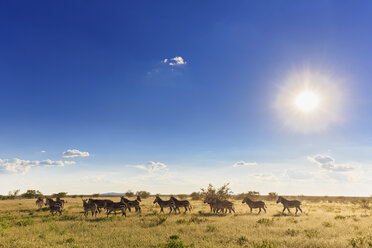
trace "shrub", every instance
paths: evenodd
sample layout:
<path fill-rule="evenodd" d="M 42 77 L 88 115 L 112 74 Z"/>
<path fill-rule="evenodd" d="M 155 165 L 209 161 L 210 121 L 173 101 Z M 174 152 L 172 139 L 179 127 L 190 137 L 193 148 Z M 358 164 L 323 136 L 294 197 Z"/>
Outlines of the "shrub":
<path fill-rule="evenodd" d="M 177 197 L 181 199 L 186 199 L 188 196 L 189 195 L 183 194 L 178 194 Z"/>
<path fill-rule="evenodd" d="M 294 237 L 295 236 L 299 233 L 299 231 L 292 229 L 287 229 L 285 232 L 286 235 Z"/>
<path fill-rule="evenodd" d="M 268 225 L 272 223 L 274 221 L 267 218 L 260 218 L 262 219 L 258 219 L 257 222 L 259 224 L 263 224 Z"/>
<path fill-rule="evenodd" d="M 366 199 L 362 199 L 360 202 L 360 207 L 364 209 L 370 209 L 369 205 L 369 201 Z"/>
<path fill-rule="evenodd" d="M 202 193 L 198 192 L 192 192 L 190 195 L 192 200 L 200 200 L 202 197 Z"/>
<path fill-rule="evenodd" d="M 92 197 L 99 197 L 101 195 L 98 193 L 94 193 L 96 194 L 92 194 Z"/>
<path fill-rule="evenodd" d="M 203 197 L 206 198 L 210 197 L 212 198 L 216 198 L 222 200 L 224 200 L 231 196 L 232 192 L 230 188 L 229 187 L 229 183 L 227 183 L 225 184 L 219 188 L 217 189 L 211 184 L 210 183 L 206 189 L 201 189 Z"/>
<path fill-rule="evenodd" d="M 21 197 L 31 199 L 31 198 L 35 198 L 43 196 L 43 194 L 38 190 L 27 190 L 26 192 L 21 195 Z"/>
<path fill-rule="evenodd" d="M 329 222 L 324 222 L 321 224 L 325 227 L 332 227 L 332 224 Z"/>
<path fill-rule="evenodd" d="M 245 236 L 240 236 L 242 237 L 239 237 L 237 241 L 238 245 L 242 246 L 249 241 L 248 240 Z"/>
<path fill-rule="evenodd" d="M 276 248 L 276 246 L 275 245 L 270 243 L 267 241 L 263 241 L 260 243 L 254 243 L 253 246 L 255 248 Z"/>
<path fill-rule="evenodd" d="M 346 218 L 345 216 L 340 215 L 336 215 L 334 218 L 337 220 L 342 220 Z"/>
<path fill-rule="evenodd" d="M 128 197 L 134 197 L 135 196 L 134 192 L 133 192 L 130 190 L 128 190 L 124 195 Z"/>
<path fill-rule="evenodd" d="M 67 192 L 58 192 L 60 193 L 56 193 L 52 194 L 53 199 L 54 198 L 58 198 L 56 197 L 62 198 L 67 196 Z"/>
<path fill-rule="evenodd" d="M 275 192 L 269 192 L 268 195 L 268 199 L 271 200 L 276 200 L 278 198 L 278 194 Z"/>
<path fill-rule="evenodd" d="M 184 242 L 179 239 L 181 238 L 177 235 L 171 235 L 167 243 L 158 245 L 159 248 L 186 248 L 193 247 L 193 245 L 188 245 L 184 244 Z"/>
<path fill-rule="evenodd" d="M 214 232 L 216 229 L 216 227 L 211 225 L 208 225 L 206 229 L 207 232 Z"/>
<path fill-rule="evenodd" d="M 305 230 L 304 230 L 306 237 L 310 238 L 314 238 L 318 236 L 319 232 L 317 230 L 313 229 L 307 229 Z"/>
<path fill-rule="evenodd" d="M 138 191 L 137 190 L 136 195 L 141 197 L 141 198 L 145 199 L 149 197 L 150 197 L 150 192 L 144 191 Z"/>
<path fill-rule="evenodd" d="M 8 195 L 8 199 L 15 199 L 18 195 L 20 191 L 18 188 L 17 190 L 11 191 L 9 191 Z"/>

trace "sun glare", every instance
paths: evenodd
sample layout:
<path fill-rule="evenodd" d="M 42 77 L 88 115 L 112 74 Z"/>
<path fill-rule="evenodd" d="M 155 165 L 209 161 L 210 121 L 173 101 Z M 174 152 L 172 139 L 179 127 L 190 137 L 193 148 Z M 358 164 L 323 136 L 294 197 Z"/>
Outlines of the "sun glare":
<path fill-rule="evenodd" d="M 296 96 L 294 102 L 296 106 L 300 111 L 305 112 L 311 112 L 315 110 L 318 107 L 319 103 L 319 96 L 315 93 L 311 91 L 302 91 Z"/>

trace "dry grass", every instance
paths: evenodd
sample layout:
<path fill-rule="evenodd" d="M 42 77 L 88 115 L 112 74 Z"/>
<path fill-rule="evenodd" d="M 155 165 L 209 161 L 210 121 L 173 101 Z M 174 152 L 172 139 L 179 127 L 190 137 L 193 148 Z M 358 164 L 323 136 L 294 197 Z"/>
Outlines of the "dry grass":
<path fill-rule="evenodd" d="M 159 208 L 152 205 L 153 198 L 145 199 L 142 204 L 142 214 L 128 213 L 128 217 L 114 216 L 107 218 L 103 213 L 97 218 L 84 218 L 82 211 L 82 203 L 80 198 L 67 198 L 67 202 L 63 216 L 51 216 L 48 211 L 36 209 L 35 200 L 8 200 L 0 201 L 0 247 L 31 248 L 36 247 L 202 247 L 327 247 L 372 247 L 372 223 L 371 210 L 360 205 L 346 201 L 338 202 L 319 201 L 315 202 L 303 201 L 303 207 L 304 213 L 297 216 L 280 213 L 282 206 L 277 204 L 273 201 L 267 201 L 268 209 L 267 214 L 250 214 L 248 207 L 239 201 L 234 201 L 237 214 L 229 214 L 225 216 L 216 216 L 209 213 L 209 207 L 200 201 L 191 201 L 193 208 L 192 213 L 175 215 L 159 214 Z M 120 198 L 110 198 L 118 201 Z"/>

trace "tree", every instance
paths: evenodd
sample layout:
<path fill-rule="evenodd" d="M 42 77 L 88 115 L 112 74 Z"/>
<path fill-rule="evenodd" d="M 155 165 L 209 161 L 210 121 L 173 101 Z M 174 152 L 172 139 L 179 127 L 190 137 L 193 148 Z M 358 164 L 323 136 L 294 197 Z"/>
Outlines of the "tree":
<path fill-rule="evenodd" d="M 201 188 L 202 193 L 201 193 L 204 197 L 205 198 L 209 198 L 209 197 L 218 199 L 223 200 L 227 199 L 233 193 L 229 187 L 229 183 L 227 183 L 225 184 L 219 188 L 218 189 L 216 188 L 211 184 L 210 183 L 206 189 Z"/>
<path fill-rule="evenodd" d="M 26 192 L 21 195 L 21 197 L 26 198 L 35 198 L 43 196 L 43 194 L 38 190 L 27 190 Z"/>
<path fill-rule="evenodd" d="M 269 192 L 268 195 L 268 197 L 270 200 L 274 200 L 278 198 L 278 194 L 275 192 Z"/>
<path fill-rule="evenodd" d="M 18 188 L 17 190 L 11 191 L 9 191 L 8 195 L 9 199 L 15 199 L 18 195 L 20 191 Z"/>
<path fill-rule="evenodd" d="M 202 197 L 202 193 L 198 192 L 192 192 L 190 195 L 193 201 L 194 200 L 200 200 Z"/>
<path fill-rule="evenodd" d="M 129 197 L 133 197 L 135 195 L 134 192 L 133 192 L 130 190 L 128 190 L 125 194 L 125 196 Z"/>
<path fill-rule="evenodd" d="M 150 192 L 144 191 L 138 191 L 137 190 L 136 195 L 142 197 L 140 198 L 145 199 L 149 197 L 150 196 Z"/>
<path fill-rule="evenodd" d="M 60 193 L 56 193 L 52 194 L 52 197 L 58 198 L 56 197 L 62 198 L 67 196 L 67 192 L 58 192 Z"/>

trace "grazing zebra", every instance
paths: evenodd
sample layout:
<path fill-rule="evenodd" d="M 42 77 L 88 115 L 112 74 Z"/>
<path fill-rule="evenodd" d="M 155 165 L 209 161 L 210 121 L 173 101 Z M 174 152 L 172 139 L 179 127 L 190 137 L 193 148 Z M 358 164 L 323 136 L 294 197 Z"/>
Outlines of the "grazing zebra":
<path fill-rule="evenodd" d="M 61 216 L 63 208 L 60 202 L 54 201 L 54 200 L 50 198 L 46 198 L 46 201 L 45 206 L 49 206 L 50 210 L 50 211 L 52 214 L 53 215 L 58 212 Z"/>
<path fill-rule="evenodd" d="M 191 205 L 189 201 L 187 200 L 179 200 L 172 196 L 169 198 L 174 201 L 175 205 L 175 213 L 177 209 L 178 210 L 180 214 L 180 209 L 178 208 L 183 207 L 185 208 L 185 213 L 186 213 L 188 209 L 191 213 Z"/>
<path fill-rule="evenodd" d="M 204 203 L 210 205 L 210 212 L 211 212 L 215 213 L 216 209 L 215 207 L 215 203 L 211 197 L 207 197 L 204 199 Z"/>
<path fill-rule="evenodd" d="M 93 202 L 90 202 L 87 200 L 82 199 L 83 203 L 84 212 L 84 216 L 87 217 L 89 213 L 90 210 L 93 218 L 93 214 L 96 217 L 98 211 L 97 206 L 97 204 Z"/>
<path fill-rule="evenodd" d="M 126 212 L 125 212 L 128 206 L 127 205 L 127 204 L 121 201 L 119 202 L 106 201 L 104 209 L 105 208 L 107 211 L 107 217 L 108 217 L 110 213 L 114 211 L 115 216 L 116 215 L 116 211 L 120 211 L 122 212 L 122 216 L 126 216 Z"/>
<path fill-rule="evenodd" d="M 264 208 L 267 208 L 266 204 L 262 201 L 253 201 L 247 197 L 245 197 L 242 202 L 243 204 L 245 203 L 249 206 L 250 210 L 251 214 L 252 213 L 252 209 L 255 208 L 259 208 L 259 210 L 258 215 L 261 211 L 262 208 L 265 212 L 266 214 L 266 209 Z"/>
<path fill-rule="evenodd" d="M 110 200 L 102 200 L 89 198 L 88 203 L 95 203 L 97 205 L 97 209 L 99 213 L 101 212 L 101 208 L 105 208 L 105 204 L 107 203 L 109 204 L 114 202 Z"/>
<path fill-rule="evenodd" d="M 161 212 L 165 213 L 164 212 L 163 208 L 169 207 L 170 209 L 169 215 L 173 209 L 175 213 L 176 205 L 175 207 L 175 202 L 172 200 L 164 201 L 158 196 L 157 195 L 153 203 L 154 204 L 158 203 L 161 209 L 160 213 Z"/>
<path fill-rule="evenodd" d="M 302 209 L 300 208 L 301 202 L 297 200 L 286 200 L 284 197 L 280 196 L 279 197 L 276 203 L 282 203 L 284 207 L 282 212 L 283 214 L 286 208 L 288 211 L 288 213 L 290 213 L 290 209 L 288 208 L 296 208 L 296 210 L 295 214 L 297 214 L 298 210 L 300 210 L 302 214 Z"/>
<path fill-rule="evenodd" d="M 141 199 L 137 197 L 137 199 L 132 201 L 122 196 L 120 200 L 128 205 L 128 210 L 131 211 L 131 207 L 135 208 L 136 213 L 137 212 L 141 212 L 141 209 L 138 199 L 141 201 Z"/>
<path fill-rule="evenodd" d="M 36 201 L 36 205 L 40 208 L 42 208 L 43 204 L 44 206 L 44 201 L 42 197 L 38 197 Z"/>

